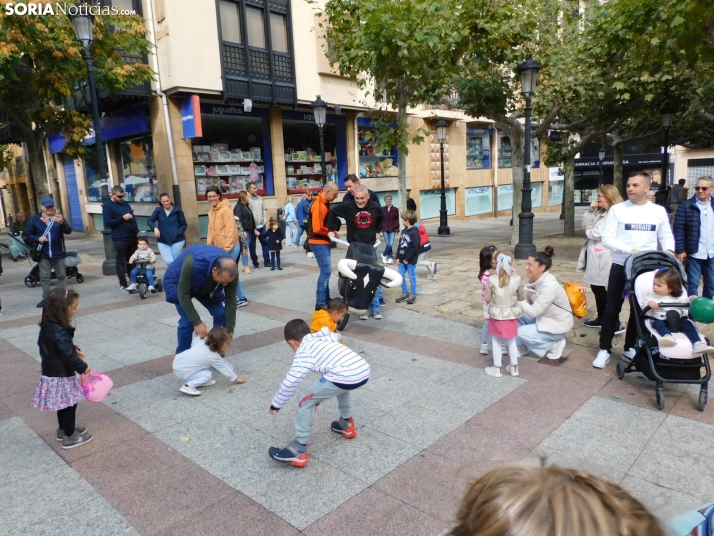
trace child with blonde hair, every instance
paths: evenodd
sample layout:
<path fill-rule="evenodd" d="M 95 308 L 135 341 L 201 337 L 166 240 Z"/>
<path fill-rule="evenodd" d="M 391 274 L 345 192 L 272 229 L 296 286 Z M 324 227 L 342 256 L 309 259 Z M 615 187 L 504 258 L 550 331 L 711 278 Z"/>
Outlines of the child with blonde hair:
<path fill-rule="evenodd" d="M 489 304 L 488 308 L 489 322 L 488 332 L 492 339 L 493 366 L 485 368 L 486 374 L 496 377 L 501 377 L 502 352 L 501 345 L 507 345 L 511 364 L 505 368 L 513 376 L 518 376 L 518 354 L 516 344 L 516 339 L 518 332 L 518 319 L 523 314 L 518 302 L 523 300 L 525 296 L 520 277 L 512 273 L 511 264 L 513 259 L 509 256 L 501 253 L 497 257 L 496 272 L 489 276 L 486 296 L 486 300 Z"/>

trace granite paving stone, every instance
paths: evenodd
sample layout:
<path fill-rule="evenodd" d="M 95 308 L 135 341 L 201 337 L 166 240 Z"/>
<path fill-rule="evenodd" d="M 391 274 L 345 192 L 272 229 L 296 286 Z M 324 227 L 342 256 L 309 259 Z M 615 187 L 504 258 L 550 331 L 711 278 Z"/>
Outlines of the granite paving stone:
<path fill-rule="evenodd" d="M 641 478 L 628 474 L 620 484 L 626 490 L 648 507 L 648 509 L 664 522 L 686 512 L 700 507 L 711 500 L 700 498 L 650 482 Z"/>
<path fill-rule="evenodd" d="M 369 422 L 369 428 L 383 433 L 424 449 L 448 434 L 465 421 L 465 417 L 459 414 L 439 412 L 428 407 L 428 403 L 423 406 L 419 406 L 419 400 L 399 407 L 388 413 Z"/>
<path fill-rule="evenodd" d="M 668 416 L 664 413 L 641 408 L 625 404 L 615 400 L 608 400 L 598 397 L 593 397 L 586 402 L 573 414 L 572 418 L 608 429 L 628 434 L 632 437 L 647 440 L 652 437 Z"/>

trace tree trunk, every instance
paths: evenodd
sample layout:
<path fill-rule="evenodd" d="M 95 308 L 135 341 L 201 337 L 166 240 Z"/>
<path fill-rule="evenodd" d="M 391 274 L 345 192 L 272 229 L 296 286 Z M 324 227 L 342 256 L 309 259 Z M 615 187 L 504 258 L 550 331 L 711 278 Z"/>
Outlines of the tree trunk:
<path fill-rule="evenodd" d="M 574 195 L 574 154 L 568 154 L 565 159 L 564 164 L 564 170 L 565 174 L 564 179 L 564 194 L 565 204 L 564 227 L 564 235 L 567 237 L 575 236 L 575 218 Z"/>
<path fill-rule="evenodd" d="M 513 202 L 513 208 L 512 213 L 513 221 L 511 241 L 511 245 L 515 247 L 519 242 L 519 215 L 521 211 L 524 173 L 524 131 L 522 126 L 516 121 L 517 125 L 512 125 L 510 132 L 510 136 L 512 151 Z"/>
<path fill-rule="evenodd" d="M 28 154 L 30 173 L 28 177 L 32 192 L 28 192 L 30 204 L 35 210 L 39 211 L 40 200 L 49 196 L 49 192 L 47 184 L 47 173 L 45 163 L 42 152 L 43 148 L 42 139 L 37 140 L 34 136 L 25 138 Z"/>
<path fill-rule="evenodd" d="M 620 192 L 624 199 L 628 199 L 627 198 L 624 185 L 625 185 L 623 175 L 623 158 L 621 146 L 617 143 L 614 147 L 614 155 L 613 178 L 613 184 Z"/>
<path fill-rule="evenodd" d="M 406 189 L 406 181 L 407 175 L 406 171 L 407 161 L 407 156 L 406 151 L 399 151 L 398 164 L 398 181 L 399 209 L 401 214 L 404 214 L 407 209 L 406 205 L 407 201 Z M 397 114 L 397 124 L 401 126 L 406 124 L 406 104 L 399 103 Z"/>

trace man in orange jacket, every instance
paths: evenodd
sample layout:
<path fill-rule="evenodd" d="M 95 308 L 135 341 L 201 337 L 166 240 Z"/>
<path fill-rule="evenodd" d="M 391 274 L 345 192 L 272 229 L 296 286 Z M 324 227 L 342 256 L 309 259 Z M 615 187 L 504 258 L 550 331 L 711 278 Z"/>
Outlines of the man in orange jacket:
<path fill-rule="evenodd" d="M 320 269 L 320 275 L 317 282 L 316 299 L 316 310 L 326 309 L 326 304 L 330 300 L 329 281 L 331 273 L 331 261 L 330 240 L 328 233 L 327 222 L 330 210 L 329 203 L 337 197 L 339 190 L 337 185 L 333 182 L 327 182 L 310 207 L 310 221 L 307 227 L 308 235 L 308 242 Z"/>

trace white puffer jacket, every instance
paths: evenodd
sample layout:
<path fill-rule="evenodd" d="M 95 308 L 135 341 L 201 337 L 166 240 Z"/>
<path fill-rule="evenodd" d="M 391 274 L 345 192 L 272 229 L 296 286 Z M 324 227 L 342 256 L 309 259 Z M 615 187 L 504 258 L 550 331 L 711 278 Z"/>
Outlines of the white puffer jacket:
<path fill-rule="evenodd" d="M 517 302 L 525 315 L 536 318 L 536 325 L 539 331 L 555 334 L 568 333 L 574 326 L 572 311 L 566 292 L 556 279 L 550 272 L 546 271 L 538 280 L 525 286 L 525 301 Z"/>

